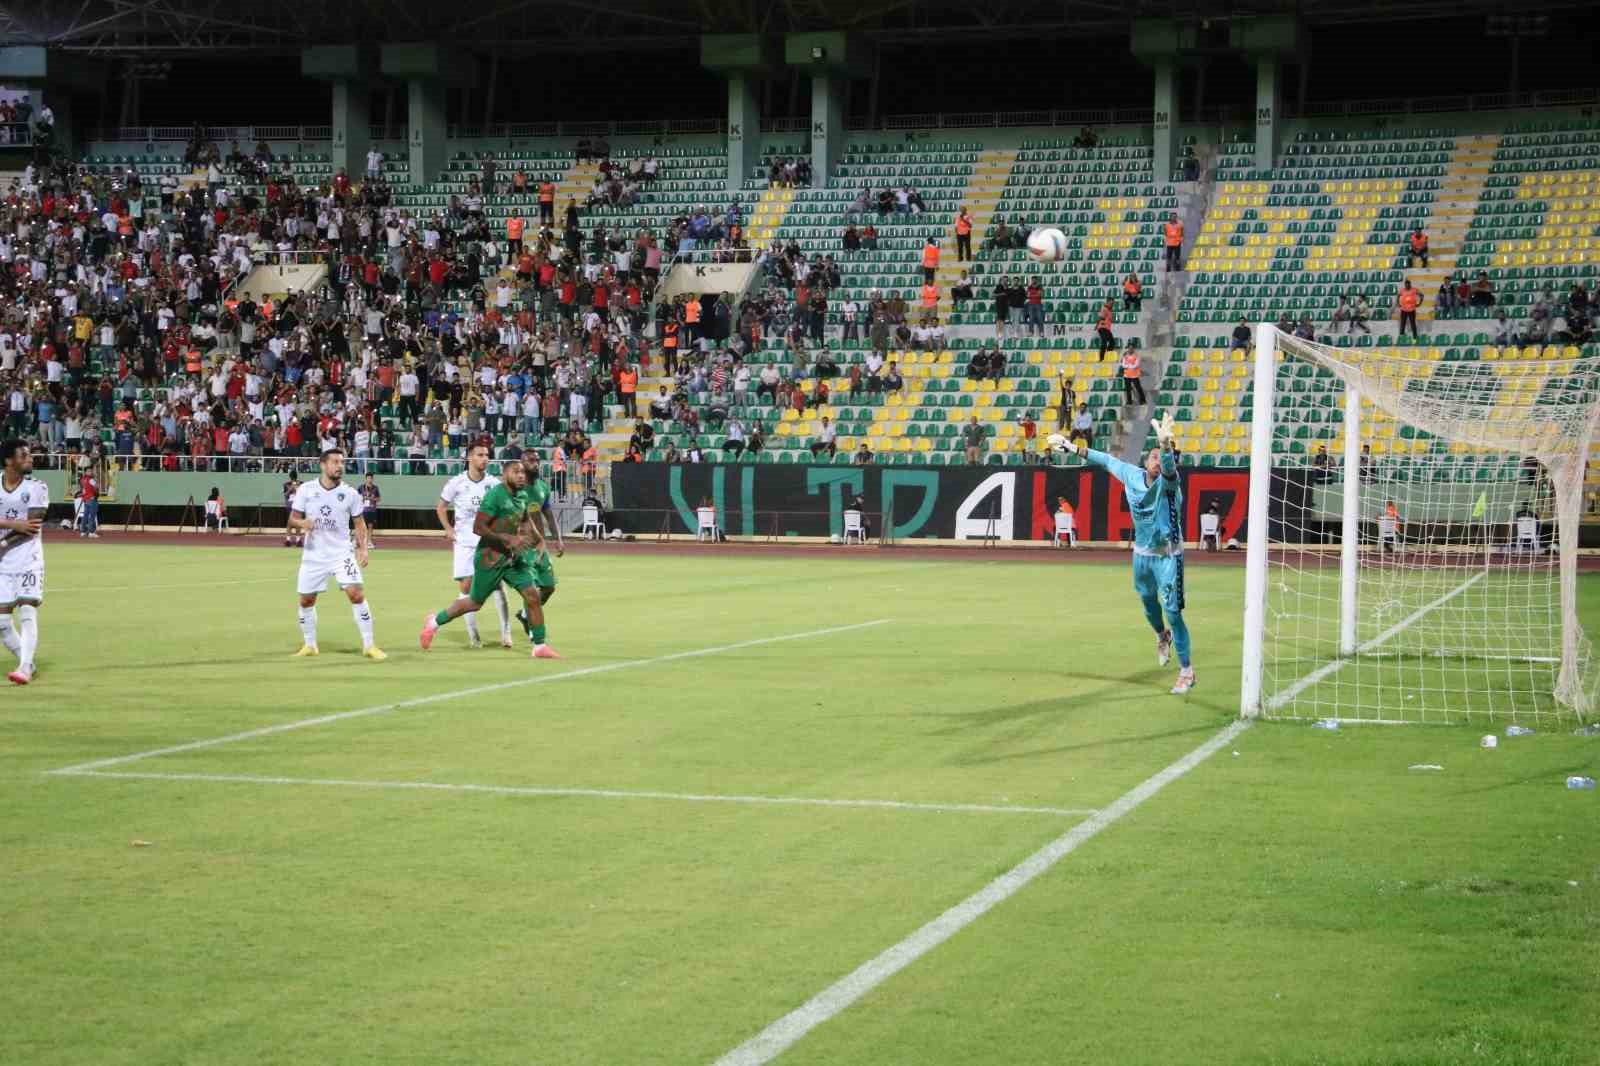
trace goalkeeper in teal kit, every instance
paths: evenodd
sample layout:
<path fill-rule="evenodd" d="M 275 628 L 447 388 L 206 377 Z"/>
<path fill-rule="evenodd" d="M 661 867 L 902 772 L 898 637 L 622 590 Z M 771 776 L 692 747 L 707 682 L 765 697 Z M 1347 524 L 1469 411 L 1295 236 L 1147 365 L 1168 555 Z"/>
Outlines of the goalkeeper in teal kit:
<path fill-rule="evenodd" d="M 1171 693 L 1184 694 L 1197 683 L 1190 657 L 1190 635 L 1182 614 L 1185 605 L 1182 512 L 1183 500 L 1175 453 L 1172 449 L 1173 417 L 1170 412 L 1153 425 L 1160 445 L 1148 453 L 1141 468 L 1073 442 L 1062 442 L 1066 449 L 1076 450 L 1090 464 L 1105 469 L 1123 484 L 1135 530 L 1133 567 L 1134 585 L 1148 620 L 1157 635 L 1157 658 L 1162 667 L 1168 664 L 1175 648 L 1181 669 Z"/>

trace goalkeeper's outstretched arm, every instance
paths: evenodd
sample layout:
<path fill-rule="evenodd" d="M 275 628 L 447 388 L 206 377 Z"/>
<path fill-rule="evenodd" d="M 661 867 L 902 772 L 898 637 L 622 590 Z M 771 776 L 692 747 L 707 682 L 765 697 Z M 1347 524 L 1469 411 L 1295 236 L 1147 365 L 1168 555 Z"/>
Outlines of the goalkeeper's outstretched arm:
<path fill-rule="evenodd" d="M 1099 467 L 1107 471 L 1125 485 L 1132 481 L 1143 483 L 1143 470 L 1139 467 L 1105 453 L 1078 444 L 1079 455 L 1090 465 Z"/>

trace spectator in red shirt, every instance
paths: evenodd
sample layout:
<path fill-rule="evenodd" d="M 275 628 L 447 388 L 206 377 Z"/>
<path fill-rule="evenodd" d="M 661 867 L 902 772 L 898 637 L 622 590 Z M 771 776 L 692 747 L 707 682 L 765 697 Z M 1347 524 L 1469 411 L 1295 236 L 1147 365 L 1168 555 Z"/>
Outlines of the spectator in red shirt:
<path fill-rule="evenodd" d="M 86 472 L 79 478 L 77 495 L 81 504 L 81 512 L 79 516 L 79 536 L 89 538 L 98 538 L 98 506 L 99 490 L 98 483 L 91 470 Z"/>

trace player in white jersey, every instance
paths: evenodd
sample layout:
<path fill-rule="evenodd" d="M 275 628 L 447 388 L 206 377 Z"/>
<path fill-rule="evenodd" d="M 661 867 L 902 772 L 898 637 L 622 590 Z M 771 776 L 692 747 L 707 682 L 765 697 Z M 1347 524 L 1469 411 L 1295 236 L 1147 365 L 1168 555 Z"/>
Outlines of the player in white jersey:
<path fill-rule="evenodd" d="M 7 675 L 10 681 L 21 686 L 32 682 L 35 673 L 34 656 L 38 641 L 37 610 L 42 603 L 44 583 L 42 529 L 48 506 L 48 487 L 41 481 L 30 478 L 34 463 L 27 443 L 13 438 L 0 445 L 0 462 L 4 462 L 0 482 L 0 547 L 0 642 L 18 658 L 18 667 Z"/>
<path fill-rule="evenodd" d="M 300 485 L 291 503 L 289 527 L 305 534 L 298 580 L 299 608 L 298 619 L 304 642 L 296 657 L 318 656 L 316 602 L 331 577 L 350 600 L 366 658 L 382 661 L 388 657 L 374 645 L 372 613 L 364 592 L 364 581 L 361 571 L 368 563 L 369 533 L 362 517 L 363 503 L 356 489 L 342 482 L 344 454 L 336 447 L 322 452 L 320 478 Z M 354 548 L 351 542 L 352 524 L 355 535 Z"/>
<path fill-rule="evenodd" d="M 468 448 L 466 472 L 455 476 L 446 483 L 436 504 L 436 516 L 453 548 L 452 576 L 464 595 L 470 590 L 474 571 L 474 555 L 480 540 L 473 528 L 479 507 L 488 491 L 500 483 L 498 478 L 488 474 L 489 448 L 487 444 L 476 443 Z M 497 587 L 493 596 L 500 619 L 501 646 L 513 649 L 509 606 L 503 587 Z M 464 614 L 470 648 L 482 646 L 475 612 Z M 453 523 L 449 511 L 455 512 Z"/>

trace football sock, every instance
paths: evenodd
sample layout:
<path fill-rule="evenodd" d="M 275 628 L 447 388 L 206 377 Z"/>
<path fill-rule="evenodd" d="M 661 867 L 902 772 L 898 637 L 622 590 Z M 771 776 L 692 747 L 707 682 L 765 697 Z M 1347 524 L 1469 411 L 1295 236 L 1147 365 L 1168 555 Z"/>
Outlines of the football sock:
<path fill-rule="evenodd" d="M 509 639 L 511 635 L 511 624 L 509 604 L 503 588 L 498 588 L 494 594 L 495 603 L 500 622 L 500 626 L 502 639 Z"/>
<path fill-rule="evenodd" d="M 479 634 L 477 622 L 477 611 L 467 613 L 462 616 L 465 623 L 469 639 L 475 642 L 479 640 Z"/>
<path fill-rule="evenodd" d="M 11 614 L 0 615 L 0 643 L 14 655 L 20 657 L 21 647 Z"/>
<path fill-rule="evenodd" d="M 356 625 L 360 633 L 364 650 L 373 646 L 373 620 L 369 602 L 364 601 L 352 605 L 353 613 Z"/>
<path fill-rule="evenodd" d="M 451 619 L 447 610 L 441 610 L 434 615 L 435 625 L 442 626 L 448 623 Z"/>
<path fill-rule="evenodd" d="M 546 641 L 546 626 L 542 624 L 530 626 L 529 631 L 530 637 L 534 645 L 543 645 Z"/>
<path fill-rule="evenodd" d="M 317 611 L 314 607 L 300 607 L 298 615 L 299 627 L 301 631 L 304 644 L 311 647 L 317 647 Z"/>
<path fill-rule="evenodd" d="M 14 610 L 20 633 L 19 661 L 22 667 L 31 669 L 34 664 L 34 655 L 38 644 L 37 608 L 32 605 L 18 605 Z"/>

